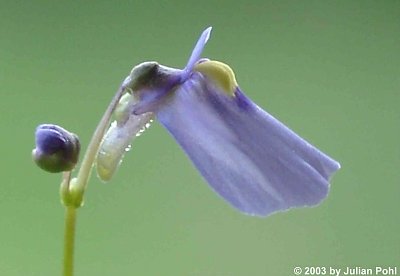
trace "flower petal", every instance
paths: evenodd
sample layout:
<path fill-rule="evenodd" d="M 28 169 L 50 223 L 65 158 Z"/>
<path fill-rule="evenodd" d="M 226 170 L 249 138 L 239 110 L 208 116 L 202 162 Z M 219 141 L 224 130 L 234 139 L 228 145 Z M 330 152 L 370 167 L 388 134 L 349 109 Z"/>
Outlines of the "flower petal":
<path fill-rule="evenodd" d="M 185 74 L 184 72 L 183 78 L 185 79 L 189 76 L 192 71 L 194 66 L 200 58 L 205 45 L 209 39 L 212 28 L 213 27 L 209 27 L 205 30 L 204 30 L 196 44 L 194 48 L 186 66 L 184 70 Z"/>
<path fill-rule="evenodd" d="M 286 210 L 290 208 L 316 205 L 326 197 L 329 190 L 329 180 L 331 175 L 340 168 L 339 164 L 300 137 L 272 116 L 260 108 L 248 98 L 237 88 L 233 97 L 221 91 L 200 73 L 194 73 L 189 80 L 176 89 L 166 102 L 155 111 L 157 118 L 161 123 L 174 137 L 213 189 L 233 206 L 245 213 L 252 215 L 266 216 L 278 211 Z"/>

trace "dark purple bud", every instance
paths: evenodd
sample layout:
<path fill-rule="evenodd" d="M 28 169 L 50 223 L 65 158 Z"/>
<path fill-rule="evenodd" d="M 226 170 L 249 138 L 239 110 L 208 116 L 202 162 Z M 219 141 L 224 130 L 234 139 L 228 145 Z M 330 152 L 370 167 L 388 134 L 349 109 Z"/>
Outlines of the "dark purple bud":
<path fill-rule="evenodd" d="M 35 132 L 36 144 L 36 148 L 33 150 L 32 155 L 34 160 L 39 167 L 48 172 L 56 173 L 64 171 L 68 171 L 72 170 L 78 161 L 79 158 L 80 144 L 78 136 L 70 132 L 59 126 L 50 124 L 42 124 L 37 127 Z"/>

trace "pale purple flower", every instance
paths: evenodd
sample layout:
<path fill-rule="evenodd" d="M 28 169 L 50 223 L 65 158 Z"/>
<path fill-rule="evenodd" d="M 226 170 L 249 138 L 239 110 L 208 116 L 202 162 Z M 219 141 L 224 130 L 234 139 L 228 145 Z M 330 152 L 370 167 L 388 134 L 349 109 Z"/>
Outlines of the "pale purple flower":
<path fill-rule="evenodd" d="M 340 164 L 307 142 L 257 105 L 244 94 L 237 84 L 232 70 L 223 63 L 200 58 L 203 49 L 210 35 L 211 28 L 207 28 L 198 41 L 184 70 L 166 67 L 154 62 L 146 62 L 136 66 L 122 84 L 128 93 L 128 101 L 121 103 L 116 120 L 105 137 L 97 162 L 98 174 L 103 180 L 108 180 L 121 160 L 124 150 L 128 146 L 132 139 L 154 116 L 164 126 L 180 145 L 212 189 L 233 206 L 246 214 L 264 216 L 295 207 L 314 206 L 321 202 L 328 194 L 331 175 L 340 168 Z"/>

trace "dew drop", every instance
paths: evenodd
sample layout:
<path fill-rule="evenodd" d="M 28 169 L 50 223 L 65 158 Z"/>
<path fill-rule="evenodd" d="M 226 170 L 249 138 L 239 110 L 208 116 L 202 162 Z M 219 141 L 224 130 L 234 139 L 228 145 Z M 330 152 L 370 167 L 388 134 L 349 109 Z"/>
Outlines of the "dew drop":
<path fill-rule="evenodd" d="M 133 146 L 129 145 L 125 148 L 125 152 L 127 152 L 131 150 L 132 147 Z M 122 159 L 121 160 L 122 162 Z"/>

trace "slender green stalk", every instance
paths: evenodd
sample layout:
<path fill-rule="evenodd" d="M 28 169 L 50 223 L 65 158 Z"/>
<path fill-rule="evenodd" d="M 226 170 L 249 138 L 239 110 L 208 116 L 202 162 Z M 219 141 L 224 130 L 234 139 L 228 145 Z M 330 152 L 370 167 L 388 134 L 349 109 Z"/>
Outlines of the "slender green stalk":
<path fill-rule="evenodd" d="M 83 199 L 83 195 L 85 190 L 87 186 L 88 180 L 91 174 L 91 170 L 102 140 L 107 128 L 109 125 L 112 114 L 116 107 L 121 97 L 126 90 L 121 86 L 111 101 L 108 107 L 98 125 L 94 133 L 86 151 L 80 167 L 74 188 L 77 198 L 76 197 L 77 202 L 76 203 L 80 205 Z"/>
<path fill-rule="evenodd" d="M 73 276 L 74 258 L 74 245 L 75 235 L 76 221 L 76 217 L 77 209 L 73 206 L 67 206 L 65 212 L 65 222 L 64 245 L 64 249 L 63 272 L 63 276 Z"/>
<path fill-rule="evenodd" d="M 60 188 L 60 193 L 61 199 L 66 208 L 65 215 L 64 249 L 63 274 L 65 276 L 73 276 L 74 258 L 74 245 L 77 210 L 82 204 L 84 194 L 91 172 L 92 167 L 94 162 L 102 140 L 111 119 L 112 114 L 125 90 L 122 86 L 114 96 L 99 123 L 91 139 L 83 159 L 77 176 L 75 179 L 71 179 L 71 175 L 70 172 L 65 173 Z"/>

